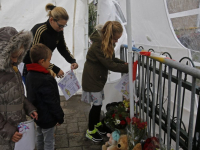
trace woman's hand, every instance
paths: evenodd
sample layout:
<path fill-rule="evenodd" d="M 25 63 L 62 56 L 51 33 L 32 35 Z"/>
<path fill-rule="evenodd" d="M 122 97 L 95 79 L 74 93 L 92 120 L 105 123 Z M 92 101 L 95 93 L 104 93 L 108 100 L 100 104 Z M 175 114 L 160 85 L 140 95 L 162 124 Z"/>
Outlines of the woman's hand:
<path fill-rule="evenodd" d="M 78 68 L 78 64 L 76 63 L 72 63 L 71 66 L 71 70 L 76 69 Z"/>
<path fill-rule="evenodd" d="M 13 142 L 18 142 L 22 137 L 24 135 L 16 131 L 14 135 L 13 135 L 11 139 Z"/>
<path fill-rule="evenodd" d="M 60 78 L 64 77 L 64 73 L 60 68 L 60 70 L 57 75 L 58 78 Z"/>

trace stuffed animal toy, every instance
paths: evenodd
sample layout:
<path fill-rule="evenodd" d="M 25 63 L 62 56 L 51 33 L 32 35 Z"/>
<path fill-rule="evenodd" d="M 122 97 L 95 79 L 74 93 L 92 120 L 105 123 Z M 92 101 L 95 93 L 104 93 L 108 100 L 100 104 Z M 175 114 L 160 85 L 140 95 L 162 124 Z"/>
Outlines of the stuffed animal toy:
<path fill-rule="evenodd" d="M 134 150 L 142 150 L 142 146 L 141 143 L 139 143 L 135 145 L 133 149 Z"/>
<path fill-rule="evenodd" d="M 113 145 L 117 145 L 117 141 L 119 140 L 120 136 L 119 132 L 117 131 L 112 132 L 111 134 L 109 133 L 107 133 L 107 137 L 109 137 L 109 141 L 105 143 L 106 144 L 102 146 L 102 150 L 107 150 L 108 148 L 109 147 Z"/>
<path fill-rule="evenodd" d="M 118 141 L 117 145 L 112 145 L 108 147 L 107 148 L 107 150 L 124 150 L 128 150 L 128 142 L 127 135 L 121 135 Z M 106 150 L 105 148 L 107 147 L 103 147 L 102 145 L 102 150 Z"/>
<path fill-rule="evenodd" d="M 128 139 L 127 135 L 121 135 L 118 141 L 117 146 L 118 150 L 128 150 Z"/>

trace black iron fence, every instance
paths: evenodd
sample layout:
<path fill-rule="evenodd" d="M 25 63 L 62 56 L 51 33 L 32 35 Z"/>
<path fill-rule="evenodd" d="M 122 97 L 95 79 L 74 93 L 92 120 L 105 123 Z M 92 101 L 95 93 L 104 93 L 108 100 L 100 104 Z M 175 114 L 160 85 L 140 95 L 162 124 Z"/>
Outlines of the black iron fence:
<path fill-rule="evenodd" d="M 140 55 L 138 58 L 137 76 L 135 85 L 137 98 L 134 103 L 135 106 L 129 106 L 137 109 L 135 111 L 139 113 L 141 118 L 147 120 L 147 131 L 149 136 L 154 136 L 158 135 L 160 141 L 167 145 L 167 149 L 169 150 L 171 146 L 175 149 L 194 150 L 200 150 L 200 112 L 199 101 L 200 87 L 196 86 L 196 82 L 200 77 L 200 70 L 196 69 L 192 61 L 188 58 L 184 57 L 178 62 L 168 59 L 163 58 L 162 61 L 153 57 L 149 57 Z M 120 54 L 120 58 L 128 63 L 127 57 L 128 53 L 126 52 L 128 51 L 127 46 L 121 46 Z M 161 54 L 168 57 L 172 59 L 172 56 L 168 52 Z M 149 51 L 154 52 L 151 48 Z M 143 46 L 138 48 L 143 49 Z"/>

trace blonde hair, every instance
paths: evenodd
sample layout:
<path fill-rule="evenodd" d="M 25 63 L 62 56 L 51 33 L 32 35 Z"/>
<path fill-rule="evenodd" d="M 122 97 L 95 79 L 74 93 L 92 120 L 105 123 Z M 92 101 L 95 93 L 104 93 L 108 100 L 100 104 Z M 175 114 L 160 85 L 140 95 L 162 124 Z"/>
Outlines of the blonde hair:
<path fill-rule="evenodd" d="M 56 21 L 63 19 L 68 21 L 69 17 L 67 11 L 62 7 L 57 7 L 50 3 L 48 3 L 45 8 L 45 10 L 49 13 L 46 15 L 50 17 L 49 18 L 51 17 Z"/>
<path fill-rule="evenodd" d="M 114 52 L 114 48 L 112 40 L 114 35 L 118 34 L 122 34 L 123 30 L 122 26 L 119 22 L 115 21 L 107 21 L 103 27 L 101 31 L 102 35 L 102 40 L 101 49 L 102 49 L 104 54 L 106 58 L 112 58 L 113 52 Z"/>

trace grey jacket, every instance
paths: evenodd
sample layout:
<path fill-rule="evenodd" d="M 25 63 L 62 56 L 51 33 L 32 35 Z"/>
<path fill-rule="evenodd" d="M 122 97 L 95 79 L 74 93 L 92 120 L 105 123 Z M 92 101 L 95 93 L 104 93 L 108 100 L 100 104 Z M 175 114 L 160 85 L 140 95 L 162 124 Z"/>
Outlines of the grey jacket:
<path fill-rule="evenodd" d="M 15 132 L 18 130 L 17 127 L 20 122 L 26 121 L 26 114 L 28 115 L 37 109 L 28 101 L 24 95 L 24 89 L 20 73 L 14 70 L 11 64 L 11 54 L 20 48 L 23 43 L 23 45 L 25 50 L 23 54 L 19 57 L 17 65 L 22 62 L 23 58 L 28 50 L 32 41 L 32 36 L 31 32 L 26 31 L 22 31 L 18 33 L 14 28 L 9 27 L 0 28 L 0 150 L 10 150 L 14 149 L 14 142 L 10 141 Z"/>

